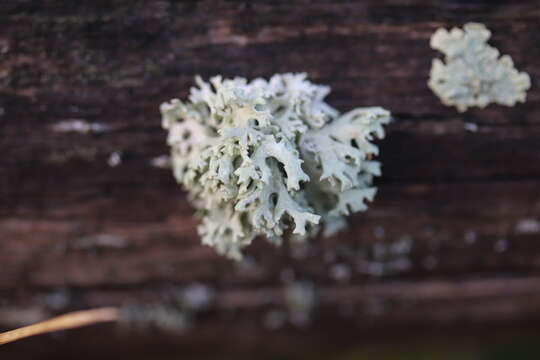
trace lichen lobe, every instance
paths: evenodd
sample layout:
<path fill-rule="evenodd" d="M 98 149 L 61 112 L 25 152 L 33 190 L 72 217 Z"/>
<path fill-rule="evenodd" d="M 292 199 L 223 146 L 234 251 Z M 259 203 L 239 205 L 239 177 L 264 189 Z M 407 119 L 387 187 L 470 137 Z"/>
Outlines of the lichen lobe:
<path fill-rule="evenodd" d="M 305 74 L 278 74 L 267 80 L 258 78 L 250 82 L 243 78 L 223 79 L 217 75 L 208 83 L 197 77 L 197 87 L 192 87 L 188 103 L 175 99 L 161 105 L 163 127 L 168 131 L 168 143 L 171 148 L 171 161 L 175 177 L 185 188 L 201 219 L 199 230 L 203 243 L 212 246 L 220 253 L 236 259 L 242 258 L 241 249 L 251 243 L 256 236 L 264 234 L 273 244 L 280 244 L 284 235 L 289 233 L 298 240 L 315 235 L 324 222 L 326 234 L 339 230 L 344 225 L 343 216 L 353 212 L 367 210 L 366 201 L 371 201 L 376 193 L 372 183 L 373 177 L 380 175 L 380 164 L 370 159 L 379 152 L 372 141 L 385 136 L 383 126 L 390 121 L 390 112 L 378 107 L 359 108 L 342 115 L 323 100 L 330 90 L 327 86 L 316 85 L 308 81 Z"/>

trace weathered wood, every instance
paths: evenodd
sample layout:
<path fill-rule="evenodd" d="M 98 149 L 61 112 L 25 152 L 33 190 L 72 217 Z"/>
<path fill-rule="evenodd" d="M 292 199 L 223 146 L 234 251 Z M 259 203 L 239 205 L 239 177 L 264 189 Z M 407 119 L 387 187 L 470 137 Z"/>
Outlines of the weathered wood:
<path fill-rule="evenodd" d="M 540 3 L 536 1 L 298 1 L 216 2 L 118 1 L 9 1 L 0 3 L 0 327 L 13 327 L 71 309 L 163 301 L 190 284 L 198 283 L 213 294 L 211 307 L 197 312 L 195 326 L 175 342 L 165 337 L 160 344 L 172 352 L 205 344 L 248 352 L 267 339 L 266 347 L 279 346 L 284 352 L 316 349 L 307 339 L 329 338 L 348 347 L 359 339 L 348 332 L 379 334 L 419 333 L 435 324 L 459 334 L 465 323 L 489 324 L 491 331 L 527 325 L 537 330 L 540 311 L 540 91 L 536 85 L 540 76 Z M 255 77 L 294 71 L 306 71 L 313 81 L 332 85 L 331 104 L 344 111 L 356 106 L 381 105 L 392 111 L 396 120 L 389 126 L 387 139 L 380 143 L 384 176 L 377 181 L 380 190 L 369 212 L 352 216 L 350 230 L 333 238 L 313 240 L 308 248 L 276 249 L 260 241 L 248 251 L 248 263 L 235 265 L 199 244 L 193 212 L 169 171 L 155 166 L 155 159 L 168 152 L 157 109 L 162 100 L 186 96 L 195 74 Z M 443 106 L 426 85 L 432 58 L 439 55 L 429 47 L 429 37 L 437 27 L 463 24 L 468 21 L 482 21 L 494 32 L 491 43 L 513 58 L 517 68 L 530 74 L 533 84 L 526 103 L 510 108 L 495 106 L 462 114 Z M 275 333 L 268 330 L 271 313 L 292 315 L 286 294 L 290 285 L 312 283 L 317 301 L 302 335 L 287 326 Z M 126 335 L 110 332 L 105 340 L 84 331 L 109 349 L 115 349 L 112 341 L 125 345 Z M 145 341 L 159 343 L 161 334 L 148 333 Z M 143 357 L 153 352 L 136 347 L 133 353 Z M 78 334 L 69 338 L 83 348 Z M 120 163 L 110 160 L 117 153 Z"/>

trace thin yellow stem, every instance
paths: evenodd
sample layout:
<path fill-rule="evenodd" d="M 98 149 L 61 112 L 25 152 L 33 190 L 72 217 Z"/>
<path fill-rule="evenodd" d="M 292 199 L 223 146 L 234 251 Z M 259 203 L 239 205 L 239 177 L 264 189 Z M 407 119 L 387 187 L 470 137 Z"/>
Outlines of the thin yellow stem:
<path fill-rule="evenodd" d="M 120 316 L 120 312 L 118 308 L 109 307 L 105 308 L 101 308 L 74 312 L 59 316 L 48 320 L 24 327 L 5 332 L 0 334 L 0 345 L 15 341 L 32 336 L 61 330 L 76 328 L 97 323 L 117 321 Z"/>

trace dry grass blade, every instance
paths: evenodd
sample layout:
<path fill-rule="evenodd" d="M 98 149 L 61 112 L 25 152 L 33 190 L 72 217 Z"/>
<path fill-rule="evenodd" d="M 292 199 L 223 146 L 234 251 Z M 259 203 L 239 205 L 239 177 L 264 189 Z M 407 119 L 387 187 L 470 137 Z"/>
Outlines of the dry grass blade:
<path fill-rule="evenodd" d="M 111 307 L 73 312 L 31 325 L 2 333 L 0 333 L 0 345 L 12 342 L 32 336 L 56 331 L 70 329 L 103 322 L 109 322 L 116 321 L 120 318 L 120 313 L 119 309 Z"/>

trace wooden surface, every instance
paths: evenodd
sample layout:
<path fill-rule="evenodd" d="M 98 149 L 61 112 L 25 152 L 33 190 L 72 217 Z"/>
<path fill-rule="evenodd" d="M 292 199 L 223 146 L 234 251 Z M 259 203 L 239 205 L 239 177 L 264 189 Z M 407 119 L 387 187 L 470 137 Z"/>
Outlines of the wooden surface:
<path fill-rule="evenodd" d="M 5 330 L 77 308 L 168 302 L 195 284 L 210 298 L 209 305 L 192 312 L 191 329 L 173 332 L 174 341 L 154 332 L 143 330 L 141 343 L 165 347 L 153 360 L 188 351 L 253 351 L 257 345 L 280 351 L 313 351 L 330 343 L 349 346 L 374 337 L 381 341 L 406 332 L 411 338 L 435 331 L 462 335 L 469 326 L 501 333 L 507 329 L 540 328 L 540 3 L 536 1 L 226 1 L 178 2 L 156 1 L 6 1 L 0 3 L 0 325 Z M 383 177 L 378 179 L 379 193 L 369 211 L 352 217 L 350 230 L 330 239 L 315 239 L 307 247 L 290 250 L 273 248 L 261 241 L 248 250 L 248 261 L 239 265 L 227 261 L 199 243 L 192 209 L 168 169 L 157 168 L 155 159 L 168 151 L 160 124 L 159 103 L 174 97 L 185 97 L 195 74 L 255 77 L 305 70 L 313 81 L 333 86 L 329 102 L 343 112 L 357 106 L 379 105 L 391 110 L 395 117 L 381 146 Z M 429 47 L 429 36 L 439 27 L 459 26 L 468 21 L 483 21 L 493 32 L 491 44 L 512 57 L 518 69 L 529 73 L 533 83 L 526 103 L 510 108 L 495 106 L 462 114 L 442 105 L 426 85 L 432 58 L 439 55 Z M 77 331 L 65 338 L 43 338 L 26 344 L 47 345 L 44 357 L 71 358 L 60 351 L 69 339 L 73 353 L 88 348 L 85 338 L 112 353 L 129 346 L 135 359 L 154 353 L 111 326 L 101 326 L 98 331 Z M 307 320 L 296 321 L 287 291 L 298 285 L 313 287 L 314 302 L 307 310 Z M 76 124 L 93 125 L 94 132 L 69 131 Z M 29 352 L 23 341 L 4 351 Z"/>

